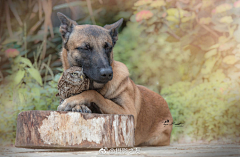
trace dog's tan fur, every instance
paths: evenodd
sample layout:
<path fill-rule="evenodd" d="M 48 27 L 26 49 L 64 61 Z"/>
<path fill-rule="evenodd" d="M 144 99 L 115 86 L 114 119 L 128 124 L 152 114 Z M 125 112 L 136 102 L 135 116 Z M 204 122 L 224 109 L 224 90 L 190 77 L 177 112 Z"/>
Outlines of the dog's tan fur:
<path fill-rule="evenodd" d="M 94 85 L 98 88 L 98 91 L 94 90 L 89 90 L 82 93 L 78 95 L 73 96 L 67 99 L 59 106 L 58 110 L 64 110 L 65 106 L 70 106 L 73 108 L 77 106 L 76 104 L 89 104 L 93 102 L 99 107 L 104 114 L 130 114 L 134 116 L 135 122 L 135 145 L 170 145 L 170 137 L 172 129 L 172 125 L 164 125 L 164 121 L 169 120 L 169 124 L 172 124 L 173 120 L 167 104 L 165 100 L 158 94 L 150 90 L 143 86 L 135 85 L 133 81 L 129 77 L 129 72 L 127 68 L 123 63 L 113 60 L 111 64 L 113 72 L 113 79 L 105 84 L 99 84 L 95 82 Z M 70 52 L 72 56 L 73 55 L 78 55 L 73 51 L 67 51 L 64 47 L 61 53 L 61 57 L 63 65 L 64 70 L 68 69 L 72 65 L 74 65 L 74 61 L 69 58 Z M 81 39 L 78 37 L 83 35 L 77 33 L 81 31 L 75 31 L 82 28 L 78 25 L 73 34 L 68 43 L 68 48 L 71 49 L 71 47 L 77 44 L 81 44 Z M 93 39 L 90 42 L 96 41 L 99 42 L 98 39 Z M 102 29 L 97 26 L 96 29 Z M 84 27 L 88 27 L 86 24 Z"/>

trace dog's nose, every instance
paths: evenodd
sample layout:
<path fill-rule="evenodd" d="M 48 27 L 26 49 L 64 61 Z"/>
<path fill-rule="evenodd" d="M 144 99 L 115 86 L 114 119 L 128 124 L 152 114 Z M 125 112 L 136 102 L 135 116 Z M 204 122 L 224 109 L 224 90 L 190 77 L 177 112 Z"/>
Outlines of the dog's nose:
<path fill-rule="evenodd" d="M 108 67 L 110 68 L 101 68 L 100 71 L 101 78 L 105 80 L 111 80 L 113 76 L 113 74 L 112 67 Z"/>

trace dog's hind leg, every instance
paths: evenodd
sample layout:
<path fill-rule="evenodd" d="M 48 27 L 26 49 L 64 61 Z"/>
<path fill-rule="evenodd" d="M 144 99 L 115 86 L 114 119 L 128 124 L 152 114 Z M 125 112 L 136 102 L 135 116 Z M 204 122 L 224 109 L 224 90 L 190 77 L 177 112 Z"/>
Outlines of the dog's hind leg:
<path fill-rule="evenodd" d="M 165 146 L 170 145 L 170 139 L 172 128 L 170 125 L 163 125 L 163 123 L 159 123 L 159 125 L 155 131 L 149 135 L 148 139 L 143 143 L 139 145 L 141 146 L 145 146 L 143 145 L 148 146 Z"/>

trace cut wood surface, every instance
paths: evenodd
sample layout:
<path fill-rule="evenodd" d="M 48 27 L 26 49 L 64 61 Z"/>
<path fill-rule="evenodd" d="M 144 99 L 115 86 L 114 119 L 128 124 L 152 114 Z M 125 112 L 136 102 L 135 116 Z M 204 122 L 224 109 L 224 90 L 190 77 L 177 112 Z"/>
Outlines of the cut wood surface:
<path fill-rule="evenodd" d="M 69 149 L 86 148 L 101 148 L 106 147 L 110 148 L 121 147 L 134 147 L 134 117 L 131 115 L 124 115 L 102 114 L 93 114 L 73 112 L 47 111 L 27 111 L 19 113 L 17 121 L 17 127 L 15 147 L 32 148 L 65 148 Z"/>

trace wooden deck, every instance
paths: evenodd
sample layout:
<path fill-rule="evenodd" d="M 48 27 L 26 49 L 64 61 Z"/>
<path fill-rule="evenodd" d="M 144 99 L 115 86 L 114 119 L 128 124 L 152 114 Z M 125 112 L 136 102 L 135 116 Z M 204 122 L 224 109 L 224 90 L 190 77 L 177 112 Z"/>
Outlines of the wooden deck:
<path fill-rule="evenodd" d="M 112 150 L 108 149 L 106 152 L 99 152 L 99 149 L 93 150 L 73 150 L 67 149 L 69 150 L 57 149 L 28 149 L 12 147 L 0 147 L 0 156 L 16 156 L 20 157 L 24 156 L 25 157 L 29 156 L 34 157 L 41 156 L 76 156 L 76 155 L 80 156 L 84 156 L 88 157 L 93 156 L 138 156 L 146 157 L 151 156 L 174 157 L 176 156 L 189 157 L 206 157 L 204 156 L 211 157 L 215 156 L 217 157 L 236 156 L 240 156 L 240 144 L 172 144 L 174 145 L 159 147 L 137 147 L 137 153 L 135 147 L 134 151 L 130 150 L 118 149 L 116 154 L 116 149 Z M 105 155 L 100 154 L 105 153 Z"/>

